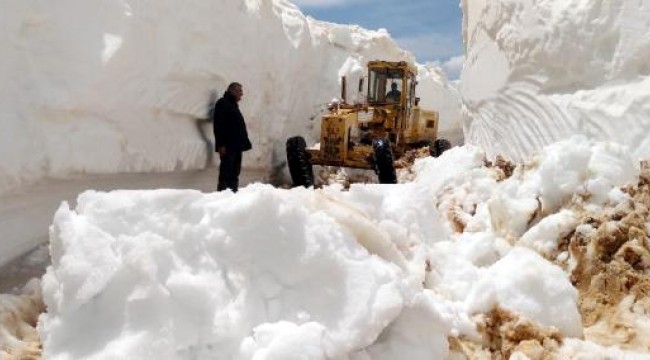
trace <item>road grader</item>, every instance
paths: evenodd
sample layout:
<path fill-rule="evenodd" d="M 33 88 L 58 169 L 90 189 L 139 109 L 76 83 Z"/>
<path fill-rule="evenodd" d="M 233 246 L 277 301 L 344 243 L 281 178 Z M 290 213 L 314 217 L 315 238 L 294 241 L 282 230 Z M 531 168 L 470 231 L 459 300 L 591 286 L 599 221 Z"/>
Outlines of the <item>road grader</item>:
<path fill-rule="evenodd" d="M 365 80 L 367 79 L 367 90 L 363 103 L 348 104 L 346 100 L 346 78 L 342 77 L 341 101 L 330 106 L 328 114 L 323 115 L 321 121 L 320 142 L 308 148 L 304 138 L 300 136 L 290 137 L 285 144 L 289 169 L 294 186 L 310 187 L 314 185 L 313 165 L 344 167 L 375 170 L 380 183 L 393 184 L 397 182 L 394 159 L 401 157 L 406 151 L 427 146 L 432 156 L 437 156 L 450 147 L 449 141 L 437 138 L 439 115 L 437 111 L 421 109 L 416 95 L 417 69 L 406 62 L 371 61 L 367 64 L 368 76 L 359 80 L 359 93 L 363 93 Z"/>

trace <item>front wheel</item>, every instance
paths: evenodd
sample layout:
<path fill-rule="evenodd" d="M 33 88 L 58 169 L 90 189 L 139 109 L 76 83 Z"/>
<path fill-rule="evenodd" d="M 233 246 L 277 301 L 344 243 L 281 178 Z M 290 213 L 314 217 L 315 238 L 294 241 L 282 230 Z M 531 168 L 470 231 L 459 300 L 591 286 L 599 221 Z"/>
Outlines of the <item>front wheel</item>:
<path fill-rule="evenodd" d="M 385 139 L 375 139 L 373 142 L 373 152 L 375 165 L 375 169 L 378 175 L 379 182 L 383 184 L 397 184 L 397 178 L 394 164 L 392 151 L 389 142 Z"/>
<path fill-rule="evenodd" d="M 314 178 L 312 165 L 310 163 L 308 154 L 306 150 L 306 143 L 303 137 L 297 136 L 288 139 L 286 143 L 286 151 L 289 169 L 294 187 L 302 186 L 306 187 L 310 187 L 314 185 Z"/>

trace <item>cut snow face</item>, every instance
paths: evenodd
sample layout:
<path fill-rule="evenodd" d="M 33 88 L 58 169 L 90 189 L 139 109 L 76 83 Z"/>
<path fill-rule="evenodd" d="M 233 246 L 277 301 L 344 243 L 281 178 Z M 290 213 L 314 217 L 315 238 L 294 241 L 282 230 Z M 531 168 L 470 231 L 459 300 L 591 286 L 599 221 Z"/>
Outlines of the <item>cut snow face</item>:
<path fill-rule="evenodd" d="M 524 164 L 489 163 L 480 149 L 473 147 L 454 148 L 439 157 L 415 160 L 412 182 L 395 185 L 351 185 L 347 192 L 338 184 L 317 190 L 300 188 L 283 190 L 260 184 L 245 187 L 236 194 L 225 192 L 209 194 L 178 190 L 91 192 L 82 193 L 74 210 L 63 204 L 55 216 L 50 247 L 53 262 L 42 282 L 47 311 L 39 323 L 46 358 L 60 359 L 73 358 L 107 359 L 129 355 L 144 359 L 170 358 L 367 359 L 394 359 L 399 355 L 414 359 L 441 359 L 451 356 L 583 356 L 598 353 L 604 356 L 650 358 L 630 351 L 646 351 L 647 313 L 643 296 L 647 248 L 647 211 L 621 213 L 635 207 L 646 186 L 637 166 L 622 147 L 575 138 L 554 145 Z M 637 285 L 602 294 L 593 279 L 604 266 L 609 274 L 624 268 Z M 599 225 L 614 221 L 612 229 L 631 229 L 614 240 L 591 219 L 600 213 Z M 627 337 L 603 338 L 604 330 L 625 320 Z"/>
<path fill-rule="evenodd" d="M 650 111 L 650 67 L 647 60 L 650 53 L 650 28 L 647 21 L 650 16 L 650 8 L 647 1 L 614 0 L 610 1 L 554 0 L 547 1 L 495 0 L 485 1 L 463 0 L 464 32 L 467 54 L 460 82 L 464 108 L 464 126 L 466 142 L 484 147 L 491 159 L 498 153 L 520 161 L 547 145 L 575 134 L 582 134 L 594 139 L 617 142 L 629 146 L 636 158 L 647 158 L 650 154 L 648 115 Z"/>

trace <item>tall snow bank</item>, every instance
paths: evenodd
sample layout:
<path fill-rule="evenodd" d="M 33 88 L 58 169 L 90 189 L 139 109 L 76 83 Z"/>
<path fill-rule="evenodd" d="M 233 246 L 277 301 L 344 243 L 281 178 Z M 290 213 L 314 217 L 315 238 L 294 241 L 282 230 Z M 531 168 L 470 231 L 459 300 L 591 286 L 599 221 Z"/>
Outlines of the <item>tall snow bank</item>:
<path fill-rule="evenodd" d="M 0 67 L 0 119 L 3 126 L 0 136 L 0 193 L 46 176 L 65 177 L 73 173 L 104 173 L 138 171 L 166 171 L 204 167 L 206 152 L 194 120 L 207 117 L 209 104 L 224 91 L 229 82 L 238 81 L 244 85 L 245 95 L 241 108 L 247 119 L 254 146 L 244 164 L 251 167 L 269 168 L 282 162 L 284 142 L 289 135 L 300 134 L 313 137 L 318 129 L 317 120 L 326 103 L 339 94 L 339 77 L 355 71 L 345 64 L 356 63 L 364 66 L 367 61 L 377 59 L 415 61 L 410 54 L 400 49 L 385 31 L 370 31 L 358 27 L 329 24 L 305 17 L 298 8 L 285 0 L 197 1 L 181 5 L 172 1 L 130 1 L 110 2 L 66 0 L 60 2 L 6 2 L 3 7 L 4 21 L 0 41 L 3 52 Z"/>
<path fill-rule="evenodd" d="M 438 137 L 444 138 L 450 141 L 454 146 L 464 144 L 464 136 L 462 126 L 462 107 L 461 98 L 456 83 L 449 82 L 445 74 L 441 68 L 421 64 L 418 68 L 418 90 L 421 100 L 420 105 L 425 109 L 434 109 L 439 112 L 440 120 L 438 130 L 439 132 Z"/>
<path fill-rule="evenodd" d="M 582 134 L 594 139 L 615 141 L 630 147 L 635 157 L 647 157 L 650 153 L 650 144 L 646 135 L 649 129 L 648 116 L 650 112 L 650 66 L 647 60 L 650 55 L 650 2 L 644 1 L 518 0 L 476 1 L 463 0 L 464 32 L 467 54 L 461 78 L 461 92 L 465 108 L 464 125 L 467 142 L 483 146 L 491 157 L 500 153 L 519 160 L 549 144 L 576 134 Z"/>

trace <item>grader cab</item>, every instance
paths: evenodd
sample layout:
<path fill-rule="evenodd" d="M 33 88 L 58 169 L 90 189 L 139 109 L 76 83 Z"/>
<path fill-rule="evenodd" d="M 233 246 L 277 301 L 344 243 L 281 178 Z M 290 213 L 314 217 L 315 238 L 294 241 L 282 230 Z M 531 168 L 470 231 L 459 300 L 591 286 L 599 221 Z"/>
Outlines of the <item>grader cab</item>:
<path fill-rule="evenodd" d="M 367 89 L 365 102 L 360 104 L 347 104 L 346 99 L 346 79 L 342 79 L 342 102 L 331 106 L 330 112 L 322 117 L 321 123 L 320 142 L 314 146 L 308 147 L 303 137 L 298 136 L 287 139 L 286 146 L 288 164 L 294 186 L 314 186 L 314 179 L 312 165 L 331 166 L 365 169 L 372 169 L 377 173 L 380 183 L 396 183 L 397 179 L 393 160 L 400 157 L 408 150 L 428 146 L 432 156 L 437 156 L 450 147 L 448 140 L 437 139 L 439 112 L 420 109 L 416 92 L 416 68 L 404 62 L 370 61 L 368 65 L 368 75 L 366 79 L 361 79 L 359 85 L 360 92 L 364 89 L 364 82 L 367 78 Z"/>

